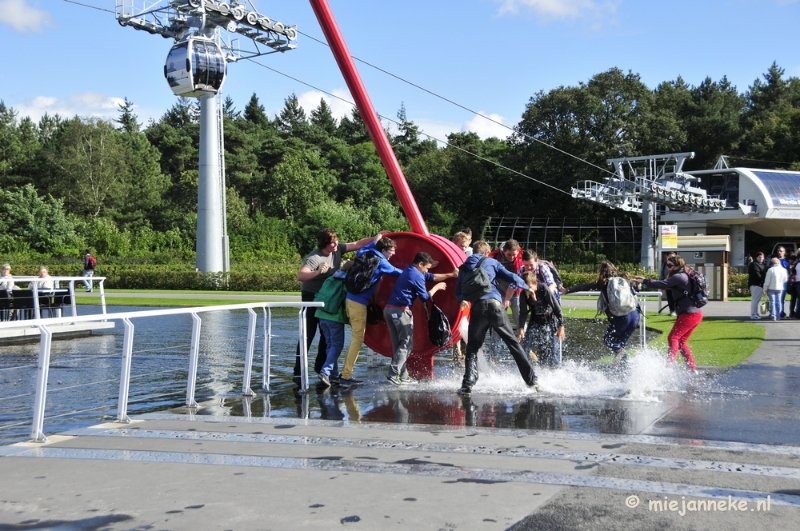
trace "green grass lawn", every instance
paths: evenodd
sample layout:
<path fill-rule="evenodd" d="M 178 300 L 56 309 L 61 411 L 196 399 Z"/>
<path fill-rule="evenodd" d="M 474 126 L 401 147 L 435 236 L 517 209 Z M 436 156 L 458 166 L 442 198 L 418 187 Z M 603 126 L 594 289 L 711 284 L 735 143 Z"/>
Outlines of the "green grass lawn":
<path fill-rule="evenodd" d="M 736 366 L 752 354 L 761 344 L 765 336 L 765 328 L 757 324 L 735 320 L 713 320 L 703 320 L 691 337 L 689 343 L 698 366 L 709 367 L 731 367 Z M 661 332 L 661 334 L 649 344 L 666 352 L 667 336 L 676 318 L 654 312 L 648 312 L 646 324 L 647 328 Z M 565 317 L 591 319 L 597 314 L 594 309 L 564 308 Z M 599 361 L 611 361 L 610 356 Z"/>

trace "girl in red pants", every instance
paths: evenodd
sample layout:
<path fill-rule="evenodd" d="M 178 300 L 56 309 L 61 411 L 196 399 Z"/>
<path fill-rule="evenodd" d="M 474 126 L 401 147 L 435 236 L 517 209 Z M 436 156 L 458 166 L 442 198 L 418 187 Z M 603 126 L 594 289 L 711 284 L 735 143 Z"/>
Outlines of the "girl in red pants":
<path fill-rule="evenodd" d="M 692 287 L 686 269 L 685 262 L 680 255 L 669 257 L 665 265 L 670 272 L 665 280 L 654 280 L 638 277 L 641 282 L 648 288 L 663 289 L 671 290 L 675 305 L 675 310 L 678 316 L 674 325 L 668 336 L 670 362 L 674 362 L 679 351 L 681 352 L 688 366 L 692 372 L 696 372 L 696 365 L 691 350 L 686 342 L 702 320 L 702 311 L 694 305 L 691 297 Z"/>

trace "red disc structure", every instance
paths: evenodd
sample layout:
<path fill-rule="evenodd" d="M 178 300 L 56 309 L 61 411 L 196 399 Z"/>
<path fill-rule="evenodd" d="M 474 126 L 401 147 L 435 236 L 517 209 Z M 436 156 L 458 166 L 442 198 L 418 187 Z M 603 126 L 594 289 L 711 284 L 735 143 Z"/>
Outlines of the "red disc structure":
<path fill-rule="evenodd" d="M 309 0 L 369 133 L 413 231 L 388 235 L 397 243 L 397 251 L 390 262 L 401 270 L 411 264 L 415 255 L 421 251 L 428 252 L 438 264 L 430 272 L 437 273 L 450 272 L 464 262 L 465 256 L 462 250 L 449 240 L 430 233 L 421 214 L 387 136 L 377 115 L 331 10 L 327 0 Z M 418 300 L 412 309 L 415 323 L 414 346 L 408 365 L 410 372 L 418 377 L 433 377 L 433 355 L 440 349 L 431 344 L 428 338 L 424 309 Z M 455 279 L 450 279 L 446 290 L 438 292 L 433 300 L 445 313 L 454 328 L 452 343 L 459 339 L 457 325 L 462 316 L 454 295 Z M 367 326 L 365 344 L 380 354 L 391 357 L 392 349 L 386 323 Z M 392 290 L 395 279 L 385 274 L 375 294 L 375 302 L 383 308 Z"/>

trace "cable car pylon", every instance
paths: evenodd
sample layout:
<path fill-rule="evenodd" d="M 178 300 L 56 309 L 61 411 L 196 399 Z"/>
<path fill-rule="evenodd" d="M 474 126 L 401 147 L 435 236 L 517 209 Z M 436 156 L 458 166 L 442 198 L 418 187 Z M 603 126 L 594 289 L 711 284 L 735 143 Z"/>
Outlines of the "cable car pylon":
<path fill-rule="evenodd" d="M 116 0 L 116 17 L 120 25 L 173 39 L 175 44 L 168 53 L 163 74 L 175 96 L 199 98 L 200 110 L 199 167 L 196 256 L 196 268 L 203 273 L 227 272 L 229 268 L 229 254 L 226 222 L 223 135 L 217 98 L 227 75 L 227 63 L 296 48 L 297 30 L 254 11 L 249 11 L 242 0 L 226 2 L 211 0 Z M 223 30 L 249 39 L 253 49 L 244 49 L 232 45 L 223 38 Z"/>

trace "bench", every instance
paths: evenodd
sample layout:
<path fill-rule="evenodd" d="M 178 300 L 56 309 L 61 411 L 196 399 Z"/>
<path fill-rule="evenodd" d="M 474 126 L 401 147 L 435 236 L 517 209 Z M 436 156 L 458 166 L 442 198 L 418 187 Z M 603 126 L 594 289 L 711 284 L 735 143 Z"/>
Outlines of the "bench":
<path fill-rule="evenodd" d="M 19 289 L 10 291 L 0 290 L 0 321 L 33 318 L 35 306 L 33 292 L 27 289 Z M 41 316 L 44 317 L 44 310 L 47 310 L 48 316 L 60 316 L 62 307 L 71 304 L 71 297 L 68 289 L 57 289 L 53 290 L 43 290 L 39 292 L 38 301 Z"/>

